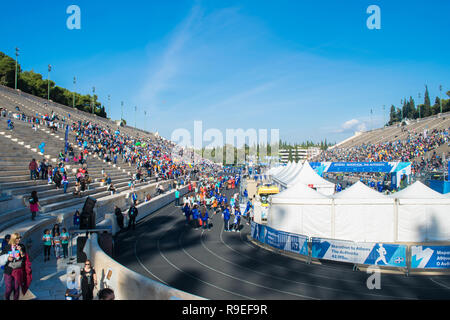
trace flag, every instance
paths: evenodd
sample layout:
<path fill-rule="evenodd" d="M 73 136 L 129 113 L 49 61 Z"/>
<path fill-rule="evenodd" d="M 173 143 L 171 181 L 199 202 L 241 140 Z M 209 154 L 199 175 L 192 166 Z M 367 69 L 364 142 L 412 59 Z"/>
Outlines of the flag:
<path fill-rule="evenodd" d="M 66 125 L 65 138 L 65 154 L 67 154 L 69 143 L 68 144 L 69 129 L 69 125 Z"/>

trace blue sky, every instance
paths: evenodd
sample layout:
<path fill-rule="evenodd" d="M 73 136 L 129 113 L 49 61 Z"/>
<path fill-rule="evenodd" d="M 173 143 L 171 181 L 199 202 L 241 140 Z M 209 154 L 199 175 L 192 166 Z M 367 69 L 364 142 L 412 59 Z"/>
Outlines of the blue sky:
<path fill-rule="evenodd" d="M 293 142 L 329 140 L 338 142 L 350 136 L 355 130 L 381 126 L 391 104 L 399 105 L 402 98 L 412 96 L 417 102 L 419 91 L 423 98 L 424 84 L 428 85 L 433 103 L 441 83 L 445 92 L 450 90 L 450 66 L 449 59 L 450 1 L 367 1 L 363 0 L 333 1 L 202 0 L 132 1 L 44 1 L 3 1 L 0 16 L 0 50 L 12 56 L 16 46 L 20 47 L 22 68 L 46 74 L 48 63 L 53 66 L 51 78 L 59 85 L 73 90 L 72 78 L 77 76 L 77 92 L 90 93 L 94 85 L 102 103 L 107 103 L 107 96 L 111 94 L 111 114 L 113 119 L 120 119 L 120 102 L 125 101 L 124 115 L 130 125 L 135 125 L 134 106 L 138 107 L 137 126 L 159 132 L 168 139 L 176 128 L 185 128 L 193 132 L 193 120 L 202 120 L 204 129 L 217 128 L 225 132 L 226 128 L 280 129 L 281 139 Z M 70 30 L 66 28 L 67 6 L 77 4 L 81 10 L 81 30 Z M 365 24 L 369 16 L 365 11 L 372 4 L 381 8 L 381 30 L 369 30 Z M 375 111 L 371 120 L 370 108 Z M 386 104 L 385 116 L 382 108 Z"/>

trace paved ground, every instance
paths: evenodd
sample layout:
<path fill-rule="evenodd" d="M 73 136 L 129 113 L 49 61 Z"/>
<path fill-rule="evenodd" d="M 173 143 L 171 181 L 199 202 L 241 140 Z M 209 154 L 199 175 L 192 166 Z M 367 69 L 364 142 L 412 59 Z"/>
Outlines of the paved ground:
<path fill-rule="evenodd" d="M 185 226 L 184 217 L 180 209 L 171 204 L 153 214 L 137 225 L 136 229 L 117 236 L 118 253 L 116 260 L 133 270 L 151 278 L 184 291 L 210 299 L 234 300 L 241 299 L 375 299 L 450 299 L 450 277 L 438 276 L 433 277 L 427 276 L 381 275 L 381 290 L 369 290 L 366 285 L 368 274 L 358 271 L 353 271 L 351 265 L 328 262 L 322 265 L 309 265 L 304 262 L 274 253 L 253 244 L 247 240 L 247 235 L 250 231 L 250 227 L 244 223 L 244 227 L 241 233 L 233 233 L 223 232 L 223 222 L 220 214 L 212 218 L 213 227 L 210 231 L 196 230 Z"/>

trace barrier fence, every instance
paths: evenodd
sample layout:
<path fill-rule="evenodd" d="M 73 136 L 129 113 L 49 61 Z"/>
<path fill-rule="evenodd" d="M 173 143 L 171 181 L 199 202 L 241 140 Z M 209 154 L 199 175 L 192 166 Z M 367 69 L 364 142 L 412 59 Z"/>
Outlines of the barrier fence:
<path fill-rule="evenodd" d="M 407 272 L 412 269 L 429 269 L 450 270 L 450 245 L 413 245 L 388 243 L 360 242 L 310 237 L 276 230 L 267 226 L 256 223 L 252 221 L 251 226 L 251 237 L 255 240 L 272 247 L 280 250 L 295 253 L 309 258 L 320 259 L 349 263 L 359 265 L 404 268 Z"/>

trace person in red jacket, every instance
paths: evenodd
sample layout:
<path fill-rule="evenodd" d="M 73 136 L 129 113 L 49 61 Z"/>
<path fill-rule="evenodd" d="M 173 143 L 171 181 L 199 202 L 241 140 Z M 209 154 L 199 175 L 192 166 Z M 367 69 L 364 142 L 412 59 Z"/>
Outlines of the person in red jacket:
<path fill-rule="evenodd" d="M 22 294 L 25 295 L 32 281 L 32 277 L 31 262 L 27 253 L 24 245 L 20 243 L 21 237 L 19 233 L 13 233 L 7 247 L 4 251 L 10 253 L 7 264 L 6 263 L 4 272 L 5 282 L 5 299 L 9 300 L 12 293 L 14 300 L 18 300 L 20 295 L 20 290 L 22 290 Z"/>
<path fill-rule="evenodd" d="M 30 176 L 30 180 L 37 180 L 38 178 L 37 171 L 38 165 L 35 159 L 31 159 L 33 160 L 29 163 Z"/>

